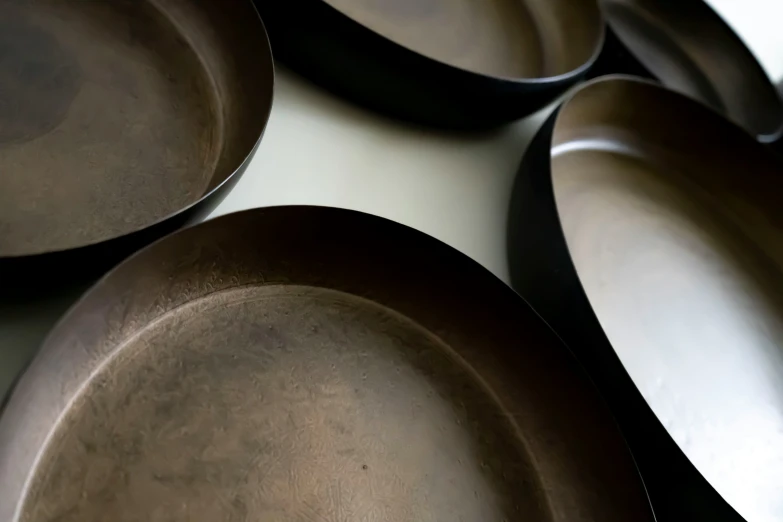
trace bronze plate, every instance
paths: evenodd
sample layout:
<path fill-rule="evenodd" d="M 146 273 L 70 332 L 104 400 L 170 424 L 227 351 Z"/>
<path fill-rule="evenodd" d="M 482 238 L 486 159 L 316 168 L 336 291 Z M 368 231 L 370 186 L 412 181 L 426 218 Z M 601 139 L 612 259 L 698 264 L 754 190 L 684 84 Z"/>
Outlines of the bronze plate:
<path fill-rule="evenodd" d="M 147 0 L 77 1 L 49 0 L 0 0 L 0 253 L 0 257 L 21 256 L 70 249 L 111 239 L 143 229 L 193 204 L 231 176 L 249 156 L 260 137 L 271 106 L 273 71 L 264 28 L 250 1 Z"/>
<path fill-rule="evenodd" d="M 126 261 L 97 284 L 57 326 L 16 389 L 0 422 L 0 520 L 78 522 L 150 520 L 421 521 L 653 521 L 645 493 L 626 447 L 602 401 L 554 334 L 516 294 L 476 263 L 430 237 L 382 219 L 350 211 L 310 207 L 282 207 L 231 214 L 170 236 Z"/>
<path fill-rule="evenodd" d="M 779 520 L 783 515 L 779 497 L 783 477 L 783 411 L 780 380 L 783 376 L 783 211 L 780 167 L 771 155 L 736 126 L 682 96 L 646 83 L 616 78 L 586 85 L 567 102 L 557 118 L 552 145 L 552 181 L 557 208 L 569 251 L 581 283 L 604 332 L 651 405 L 685 453 L 711 483 L 747 520 Z"/>
<path fill-rule="evenodd" d="M 720 111 L 765 143 L 779 139 L 783 130 L 783 104 L 768 76 L 742 41 L 709 5 L 701 0 L 664 1 L 658 0 L 600 0 L 607 22 L 622 42 L 647 69 L 666 86 L 699 100 Z"/>
<path fill-rule="evenodd" d="M 590 23 L 598 17 L 596 0 L 324 0 L 330 5 L 359 23 L 396 43 L 430 58 L 474 73 L 503 78 L 548 78 L 569 73 L 587 64 L 595 52 L 597 40 L 596 23 Z"/>

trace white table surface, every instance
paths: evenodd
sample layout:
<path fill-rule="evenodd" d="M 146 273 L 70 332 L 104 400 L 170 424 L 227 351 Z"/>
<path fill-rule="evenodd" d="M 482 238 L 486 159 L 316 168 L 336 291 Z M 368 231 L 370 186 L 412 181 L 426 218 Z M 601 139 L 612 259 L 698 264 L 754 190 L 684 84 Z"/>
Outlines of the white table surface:
<path fill-rule="evenodd" d="M 274 108 L 265 137 L 256 155 L 240 182 L 210 217 L 253 207 L 292 204 L 328 205 L 359 210 L 383 216 L 427 232 L 474 258 L 504 281 L 508 279 L 505 244 L 506 219 L 509 196 L 516 169 L 530 140 L 552 107 L 496 132 L 468 135 L 456 135 L 424 129 L 383 118 L 335 98 L 288 71 L 278 68 Z M 688 396 L 645 395 L 657 414 L 663 417 L 676 440 L 739 511 L 753 522 L 772 522 L 772 508 L 783 509 L 783 461 L 779 470 L 772 470 L 763 450 L 752 455 L 738 454 L 736 448 L 715 446 L 716 437 L 705 436 L 704 425 L 695 426 L 688 414 Z M 76 289 L 43 300 L 0 306 L 0 395 L 9 387 L 13 377 L 34 352 L 48 330 L 81 290 Z M 783 79 L 783 0 L 711 0 L 711 4 L 736 28 L 775 80 Z M 666 381 L 687 391 L 689 384 L 681 361 L 668 361 L 679 370 L 671 376 L 658 373 L 667 365 L 649 365 L 644 353 L 620 353 L 643 393 Z M 781 440 L 783 408 L 776 408 L 753 426 L 734 429 L 731 437 L 743 437 L 742 448 L 756 440 Z M 718 378 L 709 382 L 699 395 L 724 392 L 727 384 Z M 725 418 L 710 419 L 711 426 L 732 426 L 730 411 Z M 704 375 L 704 367 L 690 360 L 693 372 Z M 714 375 L 731 374 L 731 368 L 717 368 Z M 780 397 L 758 397 L 763 401 L 780 402 Z M 766 483 L 762 488 L 748 486 Z"/>
<path fill-rule="evenodd" d="M 278 65 L 274 106 L 267 130 L 255 158 L 235 188 L 210 217 L 253 207 L 294 204 L 326 205 L 359 210 L 389 218 L 429 233 L 476 259 L 502 279 L 507 280 L 507 264 L 505 258 L 505 226 L 510 192 L 519 162 L 530 140 L 553 107 L 500 130 L 478 134 L 448 134 L 391 120 L 358 108 L 315 87 L 299 76 Z"/>

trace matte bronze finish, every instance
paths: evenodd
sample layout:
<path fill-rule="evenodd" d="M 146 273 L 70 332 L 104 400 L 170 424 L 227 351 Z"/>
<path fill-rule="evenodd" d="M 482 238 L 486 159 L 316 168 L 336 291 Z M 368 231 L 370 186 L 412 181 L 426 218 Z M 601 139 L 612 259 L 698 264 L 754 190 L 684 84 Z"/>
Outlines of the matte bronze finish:
<path fill-rule="evenodd" d="M 370 107 L 398 117 L 439 126 L 466 128 L 484 127 L 514 120 L 542 108 L 582 77 L 598 55 L 602 42 L 603 24 L 596 0 L 290 0 L 283 2 L 256 0 L 257 5 L 269 27 L 277 54 L 296 69 L 328 88 Z"/>
<path fill-rule="evenodd" d="M 774 156 L 735 125 L 691 99 L 644 81 L 618 77 L 593 82 L 578 90 L 545 127 L 525 161 L 518 180 L 509 239 L 513 285 L 556 330 L 585 365 L 613 409 L 635 455 L 657 513 L 665 521 L 679 514 L 685 520 L 739 520 L 696 473 L 688 459 L 732 506 L 750 521 L 781 520 L 780 485 L 783 481 L 783 410 L 779 386 L 783 375 L 783 223 L 781 172 Z M 669 428 L 683 451 L 679 450 L 661 421 Z M 661 417 L 659 423 L 645 398 Z"/>
<path fill-rule="evenodd" d="M 564 15 L 568 9 L 583 15 L 594 14 L 590 10 L 590 3 L 571 0 L 540 1 L 532 0 L 337 0 L 324 1 L 359 23 L 402 46 L 435 60 L 479 74 L 505 78 L 542 78 L 564 74 L 585 65 L 595 53 L 598 34 L 593 25 Z"/>
<path fill-rule="evenodd" d="M 507 287 L 474 262 L 428 236 L 382 219 L 350 211 L 311 207 L 282 207 L 233 214 L 169 236 L 123 263 L 89 291 L 54 330 L 16 389 L 0 421 L 0 519 L 16 522 L 80 522 L 148 520 L 433 521 L 652 521 L 646 497 L 627 449 L 601 399 L 548 327 Z"/>
<path fill-rule="evenodd" d="M 264 29 L 250 1 L 143 0 L 81 1 L 43 0 L 0 0 L 0 253 L 0 257 L 17 257 L 76 248 L 131 234 L 163 220 L 200 201 L 235 173 L 251 154 L 263 131 L 271 106 L 273 68 Z"/>
<path fill-rule="evenodd" d="M 701 101 L 722 112 L 764 143 L 776 142 L 783 133 L 783 103 L 773 84 L 754 56 L 738 36 L 704 0 L 599 0 L 610 31 L 605 51 L 598 63 L 600 73 L 618 72 L 639 73 L 640 68 L 668 87 Z M 638 67 L 629 66 L 628 61 L 638 60 Z M 631 57 L 622 58 L 623 52 L 630 52 Z"/>

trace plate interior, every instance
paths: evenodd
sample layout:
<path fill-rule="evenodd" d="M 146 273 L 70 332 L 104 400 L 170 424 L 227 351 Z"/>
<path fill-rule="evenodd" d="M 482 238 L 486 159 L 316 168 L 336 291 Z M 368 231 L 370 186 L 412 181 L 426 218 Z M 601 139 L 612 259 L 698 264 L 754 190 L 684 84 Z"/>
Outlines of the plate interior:
<path fill-rule="evenodd" d="M 148 226 L 198 200 L 210 185 L 222 146 L 222 130 L 214 85 L 197 55 L 172 22 L 150 1 L 81 2 L 0 0 L 0 122 L 0 256 L 16 256 L 72 248 L 123 235 Z"/>
<path fill-rule="evenodd" d="M 758 61 L 739 38 L 706 3 L 699 1 L 687 1 L 670 3 L 653 0 L 601 0 L 603 12 L 610 26 L 623 43 L 644 66 L 666 86 L 700 101 L 723 113 L 763 141 L 770 141 L 783 130 L 783 103 Z"/>
<path fill-rule="evenodd" d="M 536 78 L 554 76 L 567 73 L 585 64 L 596 50 L 600 39 L 601 26 L 595 2 L 583 0 L 553 0 L 545 2 L 530 0 L 326 0 L 326 2 L 354 20 L 394 42 L 430 58 L 472 72 L 501 78 Z"/>
<path fill-rule="evenodd" d="M 630 96 L 631 87 L 617 89 L 596 84 L 566 104 L 556 130 L 552 161 L 552 180 L 560 220 L 577 274 L 604 332 L 647 401 L 685 453 L 710 482 L 748 520 L 773 520 L 782 515 L 777 484 L 783 483 L 783 257 L 783 224 L 777 199 L 778 173 L 763 148 L 737 129 L 697 105 L 680 102 L 663 105 L 658 97 Z M 640 91 L 656 89 L 642 84 Z M 620 109 L 633 106 L 644 110 Z"/>
<path fill-rule="evenodd" d="M 130 339 L 113 359 L 103 365 L 61 421 L 33 477 L 23 510 L 25 521 L 96 522 L 104 520 L 321 520 L 326 521 L 365 520 L 488 521 L 551 520 L 536 472 L 512 420 L 466 364 L 438 338 L 406 318 L 375 303 L 337 291 L 302 286 L 272 285 L 218 292 L 173 310 Z"/>

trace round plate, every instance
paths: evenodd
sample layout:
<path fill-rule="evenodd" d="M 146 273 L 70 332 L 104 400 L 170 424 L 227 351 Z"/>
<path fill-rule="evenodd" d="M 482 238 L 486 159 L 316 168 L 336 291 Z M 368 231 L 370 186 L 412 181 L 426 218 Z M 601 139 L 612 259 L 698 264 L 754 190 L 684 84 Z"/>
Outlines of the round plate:
<path fill-rule="evenodd" d="M 299 71 L 330 89 L 372 108 L 396 116 L 438 126 L 468 128 L 494 125 L 516 119 L 538 110 L 562 93 L 585 73 L 598 54 L 602 43 L 603 25 L 596 0 L 550 0 L 545 2 L 529 0 L 291 0 L 287 2 L 256 2 L 272 34 L 277 55 Z"/>
<path fill-rule="evenodd" d="M 434 60 L 478 74 L 504 78 L 542 78 L 566 74 L 584 65 L 593 55 L 591 46 L 579 45 L 581 24 L 588 25 L 586 2 L 573 1 L 569 2 L 559 1 L 546 3 L 515 0 L 325 0 L 325 2 L 357 22 L 391 41 Z M 566 21 L 565 9 L 570 8 L 583 16 L 585 20 L 574 19 L 570 25 Z M 577 34 L 567 34 L 568 28 L 576 30 Z"/>
<path fill-rule="evenodd" d="M 14 522 L 132 520 L 322 520 L 535 521 L 652 520 L 643 487 L 613 419 L 585 376 L 548 327 L 505 285 L 469 259 L 429 237 L 392 222 L 350 211 L 305 207 L 281 207 L 229 215 L 167 237 L 123 263 L 93 288 L 55 329 L 12 396 L 0 422 L 0 518 Z"/>
<path fill-rule="evenodd" d="M 71 249 L 116 238 L 144 229 L 198 202 L 239 170 L 261 136 L 271 105 L 273 74 L 270 53 L 263 26 L 250 2 L 232 2 L 229 8 L 219 8 L 216 2 L 124 0 L 107 2 L 42 0 L 0 0 L 0 122 L 0 257 L 16 257 Z"/>

